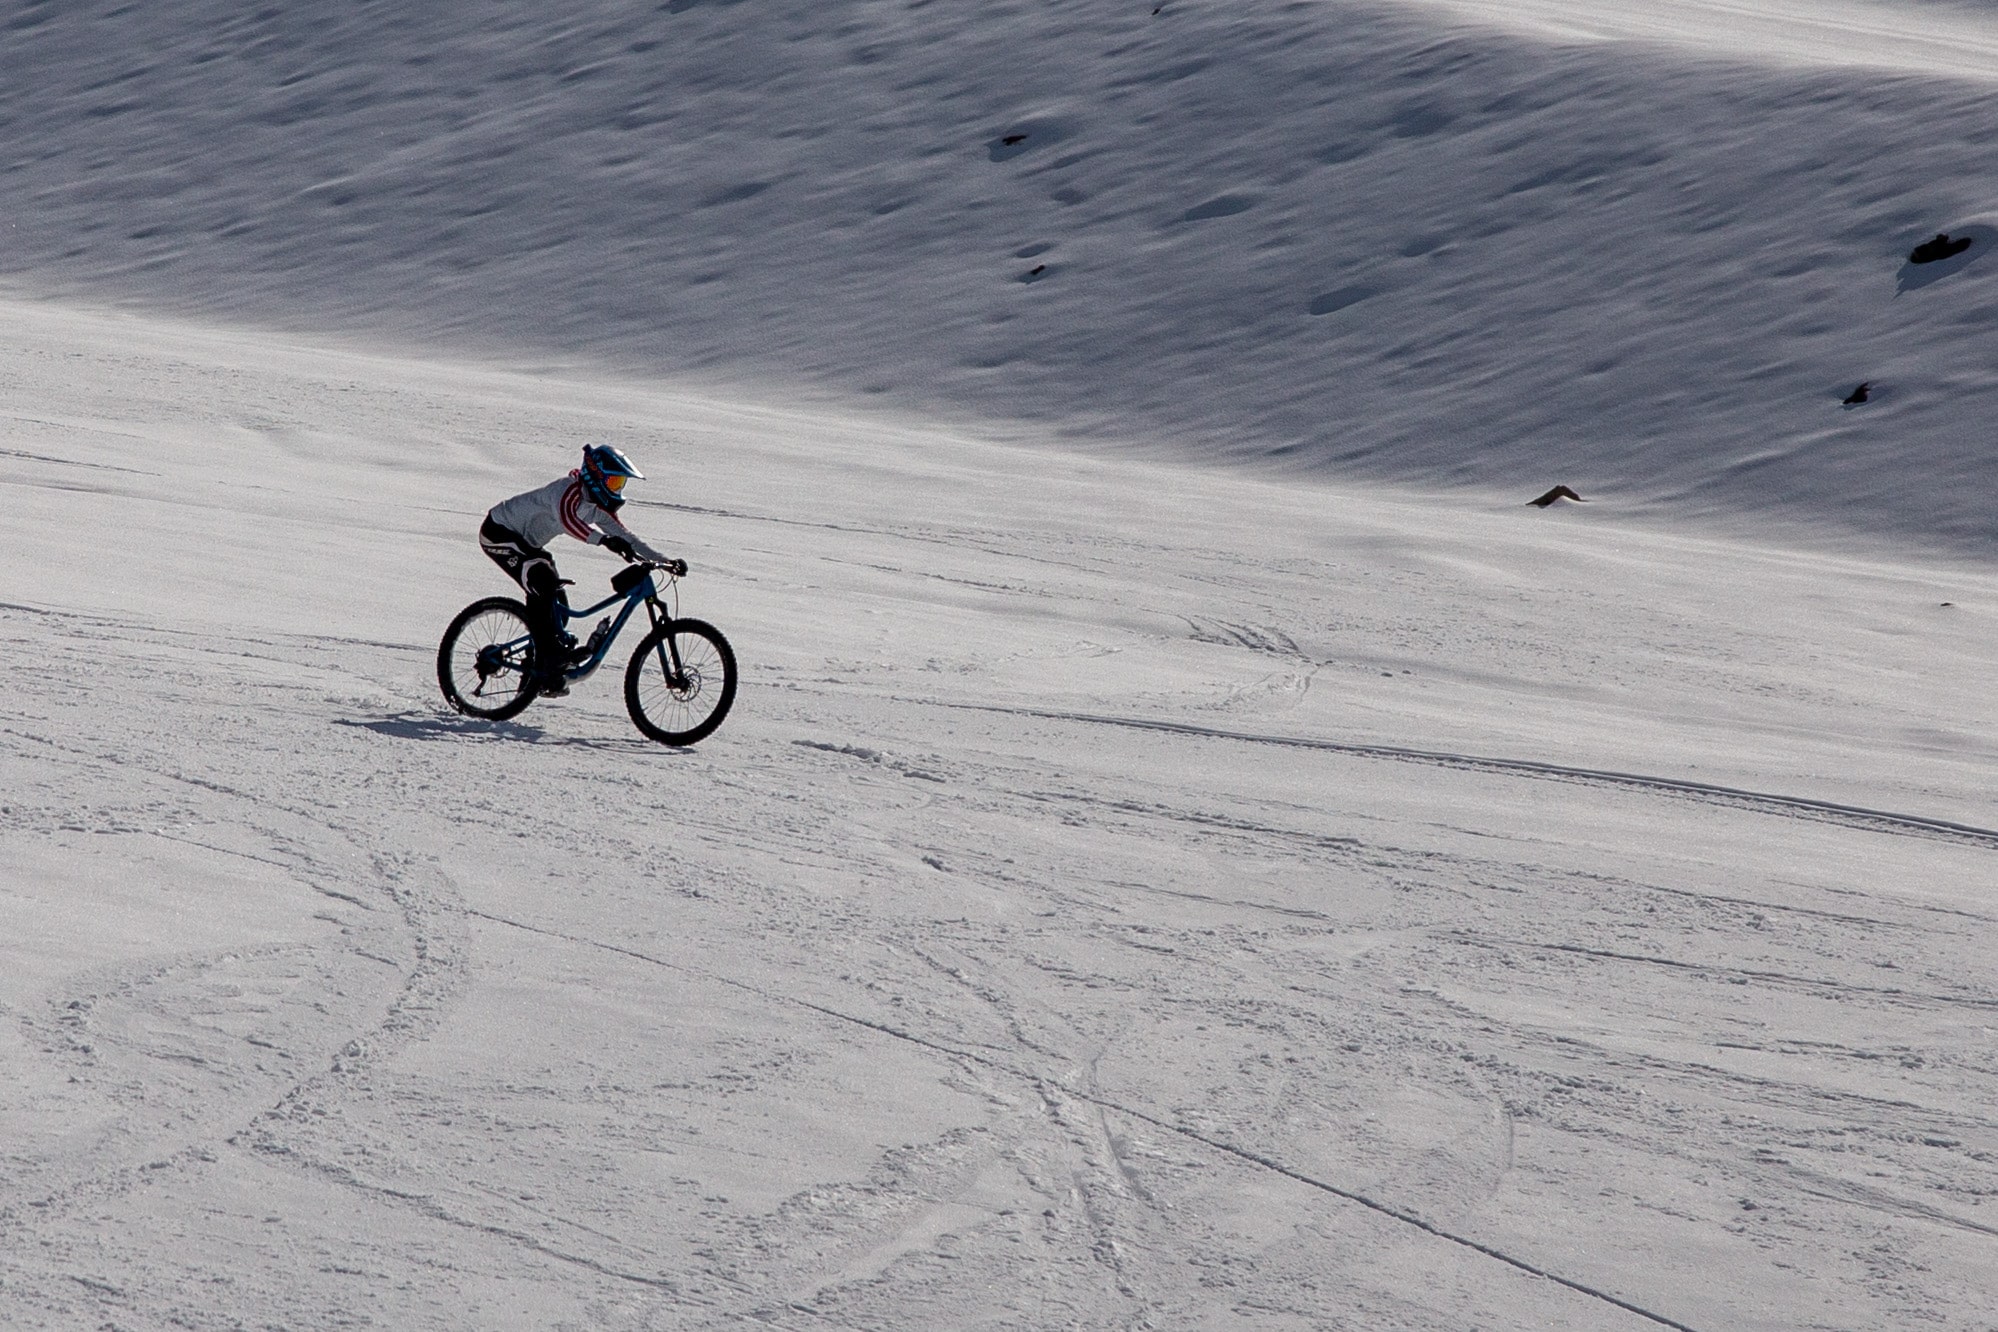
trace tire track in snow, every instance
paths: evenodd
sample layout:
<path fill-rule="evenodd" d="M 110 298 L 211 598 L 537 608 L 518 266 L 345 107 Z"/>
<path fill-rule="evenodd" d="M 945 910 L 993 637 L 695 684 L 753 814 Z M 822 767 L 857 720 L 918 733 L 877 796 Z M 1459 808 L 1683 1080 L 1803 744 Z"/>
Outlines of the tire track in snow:
<path fill-rule="evenodd" d="M 1800 976 L 1771 970 L 1731 966 L 1591 947 L 1578 944 L 1503 938 L 1462 930 L 1441 930 L 1435 937 L 1456 944 L 1502 950 L 1506 948 L 1558 953 L 1731 980 L 1752 981 L 1842 998 L 1859 996 L 1920 1007 L 1962 1007 L 1998 1010 L 1998 997 L 1939 994 L 1899 987 L 1857 985 L 1832 978 Z"/>
<path fill-rule="evenodd" d="M 1567 766 L 1539 761 L 1233 730 L 1177 721 L 985 704 L 955 703 L 932 699 L 907 699 L 930 706 L 1235 741 L 1315 750 L 1351 756 L 1675 795 L 1706 804 L 1742 808 L 1785 817 L 1826 822 L 1860 830 L 1957 842 L 1998 850 L 1998 830 L 1929 817 L 1669 777 Z"/>
<path fill-rule="evenodd" d="M 310 1121 L 314 1105 L 399 1049 L 428 1036 L 465 982 L 466 967 L 455 902 L 426 877 L 418 857 L 375 846 L 364 831 L 327 817 L 325 810 L 246 790 L 193 770 L 188 764 L 137 749 L 95 748 L 12 725 L 0 725 L 0 736 L 77 768 L 138 775 L 141 781 L 170 789 L 177 786 L 254 815 L 239 817 L 233 825 L 257 834 L 275 855 L 248 857 L 281 869 L 301 887 L 355 907 L 366 915 L 350 926 L 345 956 L 390 964 L 399 977 L 383 1008 L 332 1050 L 285 1052 L 287 1058 L 324 1057 L 318 1071 L 297 1070 L 282 1093 L 243 1120 L 202 1127 L 195 1138 L 138 1163 L 97 1166 L 28 1206 L 69 1211 L 159 1182 L 201 1163 L 212 1162 L 225 1146 L 324 1173 L 329 1169 L 282 1138 L 285 1126 Z M 372 905 L 344 889 L 358 875 L 383 901 Z M 207 960 L 281 950 L 237 948 L 187 956 Z M 124 831 L 170 841 L 204 844 L 159 829 L 135 827 Z M 150 646 L 145 627 L 106 621 Z M 134 979 L 147 973 L 117 966 L 111 972 Z M 329 837 L 340 858 L 328 857 L 324 843 Z M 12 1219 L 13 1209 L 0 1209 L 0 1221 Z M 159 1057 L 135 1046 L 140 1057 Z M 378 956 L 376 946 L 396 957 Z"/>
<path fill-rule="evenodd" d="M 33 1224 L 58 1214 L 74 1216 L 144 1188 L 173 1189 L 176 1181 L 231 1154 L 344 1189 L 369 1201 L 700 1307 L 705 1301 L 666 1276 L 646 1272 L 627 1244 L 564 1216 L 559 1224 L 611 1241 L 615 1251 L 605 1256 L 456 1208 L 436 1192 L 370 1179 L 310 1136 L 316 1117 L 343 1106 L 372 1073 L 401 1051 L 429 1039 L 454 1004 L 469 975 L 463 915 L 455 887 L 425 856 L 331 812 L 294 786 L 282 797 L 203 772 L 200 747 L 179 756 L 70 740 L 59 733 L 25 729 L 0 721 L 0 741 L 40 752 L 82 771 L 131 774 L 149 786 L 193 790 L 210 810 L 230 809 L 226 823 L 259 835 L 265 854 L 248 853 L 147 826 L 127 830 L 250 860 L 283 872 L 300 886 L 366 913 L 344 928 L 349 941 L 328 958 L 362 958 L 393 967 L 398 977 L 383 1003 L 326 1045 L 279 1052 L 298 1066 L 262 1099 L 222 1122 L 200 1123 L 192 1140 L 148 1152 L 129 1163 L 98 1164 L 13 1207 L 0 1198 L 0 1225 L 32 1233 Z M 120 664 L 146 661 L 132 653 L 200 635 L 135 622 L 38 611 L 94 631 L 128 649 Z M 303 946 L 281 944 L 190 952 L 145 971 L 123 964 L 106 970 L 130 985 L 174 969 L 199 974 L 217 958 L 312 952 Z M 245 650 L 239 638 L 215 656 L 255 657 Z M 362 642 L 314 635 L 294 635 L 307 642 Z M 172 1058 L 136 1043 L 137 1058 Z"/>
<path fill-rule="evenodd" d="M 794 995 L 771 991 L 741 980 L 681 964 L 634 949 L 552 929 L 468 907 L 464 915 L 533 934 L 607 952 L 694 978 L 734 988 L 772 1003 L 787 1004 L 1028 1083 L 1046 1094 L 1075 1099 L 1128 1117 L 1309 1188 L 1365 1208 L 1381 1216 L 1649 1322 L 1679 1332 L 1700 1332 L 1691 1326 L 1577 1279 L 1566 1277 L 1495 1246 L 1458 1233 L 1394 1205 L 1319 1178 L 1262 1153 L 1169 1120 L 1106 1095 L 1061 1084 L 1040 1073 L 1015 1067 L 993 1056 L 962 1049 L 877 1020 L 849 1013 Z"/>
<path fill-rule="evenodd" d="M 703 1304 L 674 1280 L 621 1267 L 584 1253 L 578 1253 L 520 1229 L 460 1215 L 448 1208 L 431 1191 L 399 1188 L 368 1180 L 346 1165 L 314 1159 L 288 1149 L 275 1149 L 282 1163 L 381 1202 L 407 1209 L 438 1223 L 517 1246 L 523 1250 L 609 1278 L 659 1291 L 686 1304 Z M 538 1215 L 628 1249 L 630 1245 L 581 1223 L 532 1208 L 526 1208 Z M 274 1149 L 260 1142 L 242 1142 L 232 1137 L 228 1145 L 250 1153 L 271 1153 Z M 519 1199 L 503 1199 L 512 1208 L 524 1207 Z M 469 1185 L 487 1194 L 494 1192 L 467 1181 Z"/>

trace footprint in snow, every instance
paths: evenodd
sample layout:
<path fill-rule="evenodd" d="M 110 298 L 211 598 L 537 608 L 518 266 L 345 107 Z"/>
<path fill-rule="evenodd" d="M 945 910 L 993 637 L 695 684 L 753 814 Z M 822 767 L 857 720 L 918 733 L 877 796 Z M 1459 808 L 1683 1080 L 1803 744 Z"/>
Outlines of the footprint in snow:
<path fill-rule="evenodd" d="M 1379 288 L 1364 284 L 1355 284 L 1320 294 L 1312 299 L 1308 307 L 1309 313 L 1315 317 L 1332 314 L 1379 294 Z"/>
<path fill-rule="evenodd" d="M 1236 215 L 1251 210 L 1260 200 L 1259 196 L 1251 194 L 1223 194 L 1187 210 L 1181 220 L 1189 223 Z"/>

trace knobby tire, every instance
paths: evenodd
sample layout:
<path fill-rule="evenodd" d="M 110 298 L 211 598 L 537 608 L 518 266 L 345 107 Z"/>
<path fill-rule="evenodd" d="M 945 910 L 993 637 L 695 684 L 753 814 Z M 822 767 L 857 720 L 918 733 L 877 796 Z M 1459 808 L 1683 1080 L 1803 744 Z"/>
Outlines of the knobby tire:
<path fill-rule="evenodd" d="M 437 661 L 438 680 L 445 698 L 458 712 L 486 720 L 504 720 L 519 714 L 538 697 L 534 683 L 534 656 L 531 643 L 519 651 L 501 655 L 497 669 L 482 676 L 479 670 L 480 652 L 529 637 L 526 605 L 515 599 L 495 597 L 480 600 L 464 608 L 450 623 L 441 640 Z"/>
<path fill-rule="evenodd" d="M 731 647 L 717 628 L 696 619 L 676 619 L 656 627 L 641 642 L 626 667 L 625 692 L 628 711 L 636 727 L 650 739 L 669 746 L 687 746 L 704 739 L 720 725 L 732 705 L 737 687 L 737 664 Z M 672 678 L 672 655 L 665 647 L 669 633 L 678 651 L 682 671 L 679 679 Z"/>

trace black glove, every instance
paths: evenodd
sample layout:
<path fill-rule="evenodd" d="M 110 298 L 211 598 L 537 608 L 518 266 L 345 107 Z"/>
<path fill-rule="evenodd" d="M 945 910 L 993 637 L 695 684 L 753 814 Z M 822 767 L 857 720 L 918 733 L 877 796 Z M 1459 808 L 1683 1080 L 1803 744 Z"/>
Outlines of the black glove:
<path fill-rule="evenodd" d="M 666 562 L 663 566 L 666 570 L 676 577 L 685 576 L 688 571 L 687 562 L 683 559 L 674 559 Z"/>
<path fill-rule="evenodd" d="M 630 542 L 620 535 L 605 535 L 601 543 L 606 549 L 628 561 L 635 560 L 635 551 Z"/>

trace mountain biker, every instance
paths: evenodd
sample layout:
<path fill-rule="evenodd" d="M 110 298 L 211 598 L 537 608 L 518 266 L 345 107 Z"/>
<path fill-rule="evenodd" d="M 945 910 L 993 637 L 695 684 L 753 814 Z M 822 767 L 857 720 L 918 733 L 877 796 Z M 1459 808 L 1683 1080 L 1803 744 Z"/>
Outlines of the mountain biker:
<path fill-rule="evenodd" d="M 625 503 L 621 493 L 630 480 L 645 479 L 622 451 L 605 444 L 583 448 L 581 466 L 556 480 L 503 501 L 488 512 L 478 533 L 482 550 L 524 589 L 536 666 L 534 686 L 542 695 L 559 696 L 567 692 L 565 670 L 578 653 L 574 639 L 562 631 L 556 607 L 568 608 L 564 585 L 545 543 L 564 530 L 573 538 L 603 547 L 629 561 L 637 560 L 662 566 L 677 575 L 686 573 L 686 562 L 662 555 L 622 524 L 614 514 Z"/>

